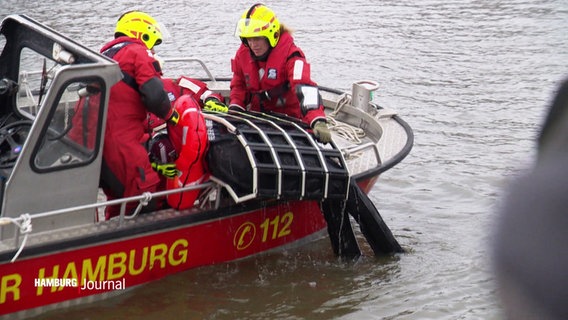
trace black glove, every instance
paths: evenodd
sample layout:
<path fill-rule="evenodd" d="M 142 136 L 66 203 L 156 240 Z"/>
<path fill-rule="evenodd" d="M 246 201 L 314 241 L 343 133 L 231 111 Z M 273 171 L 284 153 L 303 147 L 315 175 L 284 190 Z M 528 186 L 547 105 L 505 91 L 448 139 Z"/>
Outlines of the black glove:
<path fill-rule="evenodd" d="M 240 112 L 244 112 L 245 110 L 246 109 L 240 106 L 241 105 L 234 104 L 230 104 L 228 107 L 229 110 Z"/>

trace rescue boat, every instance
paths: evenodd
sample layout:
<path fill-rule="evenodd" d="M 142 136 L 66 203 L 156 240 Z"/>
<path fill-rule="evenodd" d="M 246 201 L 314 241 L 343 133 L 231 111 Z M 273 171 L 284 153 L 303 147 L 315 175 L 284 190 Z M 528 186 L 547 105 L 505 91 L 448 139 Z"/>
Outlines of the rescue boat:
<path fill-rule="evenodd" d="M 173 187 L 158 192 L 108 201 L 101 196 L 99 181 L 107 104 L 111 86 L 122 78 L 117 63 L 23 14 L 5 17 L 1 24 L 0 93 L 0 316 L 17 318 L 104 298 L 175 273 L 197 267 L 243 259 L 269 251 L 298 247 L 322 237 L 330 237 L 331 251 L 344 259 L 355 259 L 366 251 L 358 245 L 362 240 L 369 244 L 373 254 L 396 254 L 403 251 L 367 195 L 381 174 L 407 157 L 413 145 L 413 130 L 394 110 L 383 108 L 371 99 L 377 83 L 368 80 L 354 82 L 352 92 L 344 92 L 324 87 L 319 88 L 332 130 L 333 142 L 325 145 L 317 142 L 308 128 L 298 122 L 280 115 L 248 112 L 202 113 L 209 131 L 215 134 L 207 155 L 210 171 L 207 179 L 195 179 L 202 174 L 188 173 L 190 183 L 173 183 Z M 214 78 L 200 59 L 171 59 L 170 63 L 199 63 L 207 75 L 203 80 L 212 91 L 228 97 L 230 79 Z M 139 215 L 141 208 L 154 198 L 169 198 L 173 204 L 184 199 L 184 205 Z M 81 126 L 81 144 L 73 135 L 73 117 L 78 116 L 75 107 L 79 101 L 89 101 L 81 111 L 90 124 Z M 121 216 L 108 220 L 99 219 L 100 211 L 111 205 L 121 206 Z M 126 212 L 126 203 L 137 203 L 135 212 Z M 229 171 L 225 161 L 229 155 L 234 159 Z"/>

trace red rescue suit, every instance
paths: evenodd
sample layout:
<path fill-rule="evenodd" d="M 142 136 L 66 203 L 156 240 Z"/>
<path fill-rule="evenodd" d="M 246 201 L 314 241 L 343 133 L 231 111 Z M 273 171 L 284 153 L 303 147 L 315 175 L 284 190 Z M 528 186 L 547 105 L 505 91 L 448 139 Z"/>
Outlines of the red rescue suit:
<path fill-rule="evenodd" d="M 184 76 L 178 79 L 162 79 L 170 100 L 175 101 L 174 106 L 180 117 L 178 124 L 174 126 L 167 124 L 168 137 L 179 157 L 174 162 L 181 175 L 166 179 L 166 188 L 170 190 L 197 184 L 207 180 L 208 176 L 204 157 L 208 146 L 207 128 L 201 110 L 206 99 L 214 98 L 220 101 L 224 101 L 222 96 L 209 90 L 204 82 Z M 167 202 L 171 207 L 182 210 L 192 207 L 201 190 L 193 190 L 180 193 L 172 194 L 167 196 Z M 147 123 L 148 133 L 151 133 L 152 129 L 165 123 L 154 115 L 150 114 Z"/>
<path fill-rule="evenodd" d="M 168 135 L 179 155 L 175 162 L 180 175 L 173 178 L 167 179 L 166 186 L 168 190 L 199 184 L 207 179 L 207 172 L 204 158 L 208 147 L 208 142 L 207 129 L 204 117 L 201 113 L 201 106 L 193 96 L 188 94 L 178 98 L 174 106 L 180 115 L 179 123 L 174 127 L 168 126 Z M 201 190 L 192 190 L 181 193 L 172 194 L 167 196 L 167 201 L 170 206 L 177 209 L 184 209 L 192 207 Z"/>
<path fill-rule="evenodd" d="M 199 109 L 203 107 L 205 100 L 209 98 L 214 98 L 224 103 L 224 98 L 219 93 L 215 93 L 209 90 L 206 84 L 202 81 L 184 76 L 179 77 L 181 78 L 175 79 L 163 78 L 162 80 L 166 91 L 173 105 L 181 96 L 187 96 L 192 99 Z M 176 150 L 177 154 L 181 153 L 183 135 L 182 128 L 184 126 L 174 126 L 168 125 L 168 134 L 169 138 Z M 158 118 L 154 114 L 148 113 L 145 126 L 148 135 L 151 135 L 153 129 L 166 122 L 162 119 Z M 178 110 L 180 117 L 184 110 Z M 185 105 L 187 101 L 182 104 Z"/>
<path fill-rule="evenodd" d="M 103 152 L 103 165 L 101 179 L 102 186 L 109 199 L 139 195 L 146 191 L 151 192 L 157 191 L 162 179 L 152 168 L 145 148 L 143 144 L 145 140 L 145 130 L 144 123 L 147 116 L 147 112 L 151 112 L 164 119 L 168 119 L 173 109 L 169 102 L 161 80 L 161 70 L 158 63 L 142 41 L 126 37 L 120 37 L 103 46 L 101 52 L 117 61 L 125 78 L 111 87 Z M 109 207 L 107 213 L 107 218 L 118 214 L 118 207 Z M 156 208 L 145 208 L 150 211 Z M 129 210 L 134 206 L 128 206 Z"/>
<path fill-rule="evenodd" d="M 325 120 L 323 105 L 318 109 L 309 110 L 304 116 L 301 111 L 300 103 L 296 94 L 296 85 L 302 84 L 306 85 L 317 86 L 315 82 L 311 80 L 310 68 L 301 49 L 294 44 L 292 36 L 287 32 L 283 32 L 277 44 L 271 51 L 266 61 L 256 61 L 251 55 L 250 49 L 242 43 L 232 61 L 233 78 L 231 82 L 230 105 L 236 105 L 244 109 L 248 108 L 254 111 L 271 111 L 285 114 L 299 119 L 311 126 L 318 119 Z"/>

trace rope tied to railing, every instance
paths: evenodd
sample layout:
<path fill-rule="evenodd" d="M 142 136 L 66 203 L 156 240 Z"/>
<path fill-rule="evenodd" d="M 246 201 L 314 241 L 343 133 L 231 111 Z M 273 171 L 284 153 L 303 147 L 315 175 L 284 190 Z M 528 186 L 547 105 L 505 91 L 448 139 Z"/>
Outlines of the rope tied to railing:
<path fill-rule="evenodd" d="M 27 213 L 21 215 L 22 221 L 20 225 L 19 225 L 21 233 L 27 235 L 27 234 L 31 233 L 32 230 L 31 215 Z"/>
<path fill-rule="evenodd" d="M 143 206 L 147 206 L 152 199 L 152 193 L 150 192 L 145 192 L 142 194 L 144 197 L 145 198 L 140 200 L 140 204 Z"/>
<path fill-rule="evenodd" d="M 21 217 L 15 218 L 4 217 L 0 218 L 0 226 L 7 225 L 11 223 L 15 225 L 19 228 L 20 233 L 24 235 L 24 238 L 18 250 L 14 256 L 11 260 L 12 264 L 16 260 L 22 251 L 26 244 L 29 235 L 32 231 L 32 219 L 30 214 L 26 213 L 19 216 Z"/>
<path fill-rule="evenodd" d="M 132 219 L 135 217 L 136 217 L 143 207 L 147 206 L 152 199 L 153 197 L 151 192 L 145 192 L 141 195 L 145 197 L 144 198 L 139 200 L 139 203 L 135 210 L 133 214 L 129 215 L 125 215 L 124 219 Z"/>

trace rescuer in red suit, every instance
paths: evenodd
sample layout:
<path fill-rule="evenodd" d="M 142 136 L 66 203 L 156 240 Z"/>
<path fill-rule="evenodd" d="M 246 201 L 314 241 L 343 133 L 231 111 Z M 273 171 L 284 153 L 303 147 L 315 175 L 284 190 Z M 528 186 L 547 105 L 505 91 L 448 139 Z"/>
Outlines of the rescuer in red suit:
<path fill-rule="evenodd" d="M 300 119 L 312 128 L 315 136 L 320 142 L 327 143 L 331 141 L 331 134 L 327 126 L 323 106 L 317 85 L 310 77 L 310 67 L 301 49 L 295 45 L 290 30 L 280 23 L 274 12 L 263 4 L 256 4 L 244 12 L 237 25 L 236 33 L 240 38 L 242 42 L 231 62 L 233 74 L 231 85 L 229 109 L 236 110 L 271 111 L 288 115 Z"/>
<path fill-rule="evenodd" d="M 176 174 L 175 165 L 151 165 L 144 145 L 145 133 L 144 125 L 148 111 L 174 125 L 179 120 L 179 115 L 172 106 L 161 79 L 162 74 L 160 64 L 154 57 L 153 47 L 162 43 L 162 31 L 155 19 L 143 12 L 131 11 L 122 15 L 116 24 L 115 39 L 102 47 L 101 53 L 117 61 L 123 74 L 123 79 L 111 88 L 106 126 L 101 177 L 101 186 L 109 199 L 139 195 L 145 192 L 157 191 L 162 180 L 159 175 L 171 176 Z M 106 219 L 119 214 L 119 206 L 107 207 Z M 156 201 L 142 210 L 149 211 L 159 208 L 160 204 Z M 127 213 L 136 205 L 127 206 Z"/>

